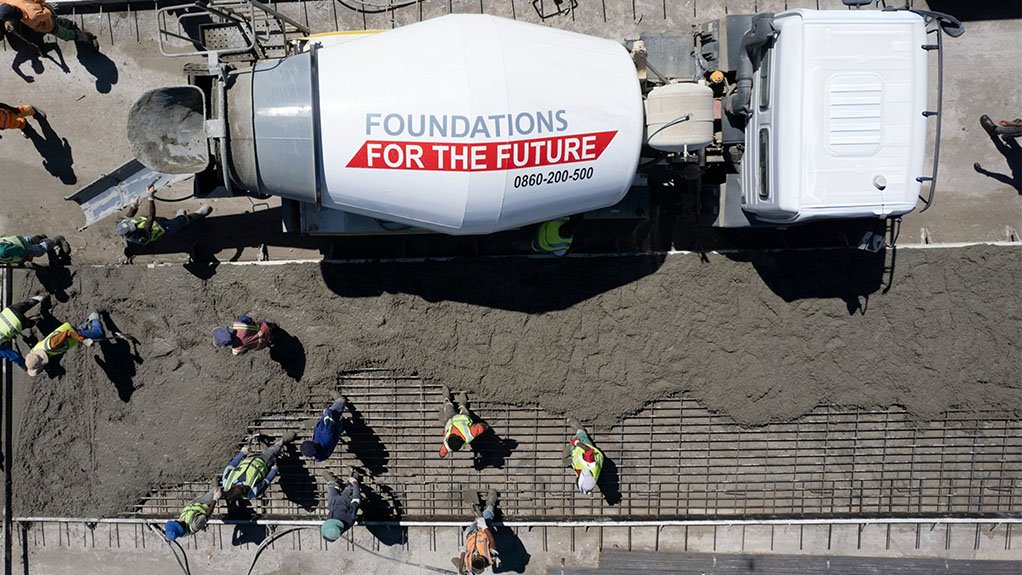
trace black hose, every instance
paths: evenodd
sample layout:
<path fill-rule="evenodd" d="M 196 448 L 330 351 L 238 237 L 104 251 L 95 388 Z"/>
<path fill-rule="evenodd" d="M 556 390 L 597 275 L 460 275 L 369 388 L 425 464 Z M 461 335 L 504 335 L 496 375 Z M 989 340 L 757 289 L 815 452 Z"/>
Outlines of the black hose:
<path fill-rule="evenodd" d="M 456 572 L 423 564 L 414 563 L 391 557 L 378 553 L 357 543 L 353 540 L 347 541 L 357 548 L 362 550 L 376 557 L 415 567 L 444 575 L 458 575 Z M 315 527 L 294 527 L 273 535 L 264 540 L 257 549 L 255 555 L 246 575 L 251 575 L 260 555 L 267 545 L 287 534 L 303 530 L 315 530 Z"/>
<path fill-rule="evenodd" d="M 159 197 L 154 194 L 154 199 L 161 202 L 170 203 L 180 202 L 188 200 L 194 198 L 195 195 L 194 192 L 190 194 L 181 198 L 167 199 Z"/>
<path fill-rule="evenodd" d="M 169 547 L 175 559 L 183 571 L 185 575 L 191 575 L 186 553 L 179 543 L 166 539 L 162 530 L 150 523 L 147 523 L 147 526 L 162 539 Z M 174 547 L 175 545 L 180 552 L 180 557 Z"/>

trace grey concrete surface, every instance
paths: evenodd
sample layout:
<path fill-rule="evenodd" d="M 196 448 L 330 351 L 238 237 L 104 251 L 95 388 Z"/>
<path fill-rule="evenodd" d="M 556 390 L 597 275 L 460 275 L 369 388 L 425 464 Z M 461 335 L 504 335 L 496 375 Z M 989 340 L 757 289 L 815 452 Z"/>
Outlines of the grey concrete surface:
<path fill-rule="evenodd" d="M 601 549 L 676 552 L 839 555 L 869 557 L 902 557 L 971 560 L 1022 560 L 1018 542 L 1019 526 L 991 523 L 972 525 L 931 523 L 909 524 L 817 525 L 718 525 L 655 527 L 562 527 L 506 528 L 496 541 L 506 564 L 497 572 L 534 574 L 545 573 L 548 567 L 595 567 Z M 356 527 L 348 540 L 326 546 L 313 530 L 287 534 L 263 552 L 253 573 L 278 575 L 327 573 L 404 574 L 454 572 L 451 559 L 462 550 L 460 527 L 410 527 L 405 542 L 391 545 L 380 544 L 365 527 Z M 100 524 L 93 529 L 79 523 L 38 523 L 15 533 L 16 564 L 24 567 L 27 556 L 27 574 L 40 575 L 74 572 L 83 575 L 145 573 L 155 575 L 182 573 L 165 544 L 140 526 Z M 244 573 L 251 563 L 257 548 L 256 543 L 233 544 L 235 527 L 215 525 L 198 537 L 182 540 L 193 574 Z"/>

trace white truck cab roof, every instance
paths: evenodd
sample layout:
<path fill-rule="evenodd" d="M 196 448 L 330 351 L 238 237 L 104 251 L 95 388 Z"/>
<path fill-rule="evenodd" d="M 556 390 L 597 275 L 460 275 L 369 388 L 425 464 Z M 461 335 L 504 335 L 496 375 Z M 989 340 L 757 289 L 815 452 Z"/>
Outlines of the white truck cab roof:
<path fill-rule="evenodd" d="M 909 213 L 916 205 L 926 150 L 928 75 L 925 22 L 920 15 L 906 11 L 837 10 L 833 11 L 795 10 L 779 13 L 773 22 L 779 33 L 756 74 L 752 99 L 753 113 L 746 130 L 746 154 L 743 169 L 744 209 L 762 220 L 778 223 L 793 223 L 826 217 L 887 217 Z"/>

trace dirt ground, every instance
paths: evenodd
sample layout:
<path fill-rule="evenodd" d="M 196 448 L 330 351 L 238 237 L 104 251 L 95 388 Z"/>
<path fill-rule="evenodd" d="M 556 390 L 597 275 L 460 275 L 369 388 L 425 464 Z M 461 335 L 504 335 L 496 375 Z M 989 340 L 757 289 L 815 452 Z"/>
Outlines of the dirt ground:
<path fill-rule="evenodd" d="M 29 275 L 22 284 L 26 295 L 46 289 L 56 294 L 50 321 L 80 321 L 93 307 L 107 311 L 107 326 L 138 338 L 139 346 L 117 341 L 71 351 L 51 375 L 30 380 L 19 372 L 14 379 L 22 411 L 14 473 L 17 513 L 74 516 L 113 515 L 127 510 L 153 486 L 216 477 L 244 434 L 246 425 L 260 414 L 304 403 L 310 389 L 334 386 L 338 371 L 374 365 L 415 372 L 492 400 L 535 404 L 605 426 L 655 399 L 683 392 L 749 426 L 796 417 L 821 404 L 860 407 L 902 405 L 920 418 L 933 418 L 949 408 L 1019 412 L 1022 408 L 1022 370 L 1019 347 L 1022 336 L 1022 250 L 1011 247 L 898 250 L 893 288 L 882 294 L 884 260 L 861 252 L 765 253 L 734 259 L 722 255 L 551 260 L 509 259 L 366 265 L 221 266 L 205 281 L 176 266 L 78 267 L 64 273 Z M 276 350 L 233 358 L 211 346 L 210 330 L 244 311 L 277 322 L 289 335 Z"/>

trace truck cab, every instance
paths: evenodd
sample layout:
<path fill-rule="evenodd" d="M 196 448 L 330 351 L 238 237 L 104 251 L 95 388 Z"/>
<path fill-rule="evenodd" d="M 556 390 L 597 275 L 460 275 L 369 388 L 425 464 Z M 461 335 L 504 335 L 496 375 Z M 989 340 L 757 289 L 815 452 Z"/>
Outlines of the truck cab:
<path fill-rule="evenodd" d="M 760 223 L 791 224 L 826 218 L 887 218 L 906 214 L 916 207 L 926 150 L 928 71 L 924 18 L 910 12 L 794 10 L 777 14 L 773 19 L 774 37 L 762 49 L 753 80 L 751 111 L 744 137 L 745 157 L 741 163 L 740 193 L 743 210 Z"/>

